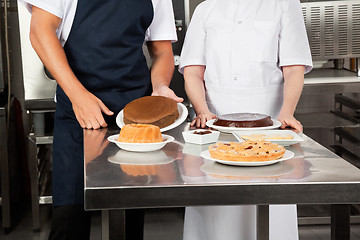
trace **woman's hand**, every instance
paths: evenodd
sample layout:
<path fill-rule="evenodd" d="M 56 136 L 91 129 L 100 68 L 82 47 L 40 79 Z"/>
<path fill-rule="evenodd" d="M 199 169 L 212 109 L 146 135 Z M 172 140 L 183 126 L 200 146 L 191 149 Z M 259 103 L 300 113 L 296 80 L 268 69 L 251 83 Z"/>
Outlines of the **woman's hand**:
<path fill-rule="evenodd" d="M 286 127 L 290 127 L 294 129 L 295 132 L 300 133 L 298 132 L 303 132 L 303 127 L 301 123 L 297 120 L 295 119 L 293 115 L 289 114 L 283 114 L 280 112 L 278 119 L 281 123 L 281 129 L 285 129 Z"/>
<path fill-rule="evenodd" d="M 170 98 L 174 100 L 179 103 L 183 102 L 183 98 L 178 97 L 170 88 L 164 85 L 160 85 L 162 86 L 156 87 L 153 91 L 152 96 L 162 96 Z"/>
<path fill-rule="evenodd" d="M 78 121 L 82 128 L 93 129 L 98 129 L 101 127 L 107 127 L 107 123 L 105 121 L 103 117 L 102 112 L 108 115 L 113 115 L 114 113 L 108 109 L 102 101 L 94 95 L 88 91 L 84 90 L 82 94 L 78 94 L 74 97 L 70 98 L 75 115 Z"/>
<path fill-rule="evenodd" d="M 210 112 L 205 112 L 207 113 L 201 113 L 197 114 L 196 118 L 192 121 L 190 126 L 196 126 L 197 128 L 202 127 L 200 128 L 204 128 L 206 127 L 206 123 L 208 120 L 215 119 L 216 117 L 216 115 Z"/>

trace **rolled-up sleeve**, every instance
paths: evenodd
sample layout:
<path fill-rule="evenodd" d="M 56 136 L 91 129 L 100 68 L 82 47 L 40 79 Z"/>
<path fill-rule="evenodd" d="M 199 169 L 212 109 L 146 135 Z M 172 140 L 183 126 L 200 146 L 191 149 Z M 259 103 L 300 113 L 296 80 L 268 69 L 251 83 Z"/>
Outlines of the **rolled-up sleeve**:
<path fill-rule="evenodd" d="M 64 0 L 50 0 L 52 1 L 46 0 L 19 0 L 19 3 L 24 4 L 30 13 L 32 10 L 32 6 L 35 6 L 44 10 L 62 19 L 64 15 L 64 9 L 65 3 L 64 5 Z"/>
<path fill-rule="evenodd" d="M 205 57 L 206 41 L 206 29 L 204 20 L 201 14 L 202 6 L 201 3 L 195 10 L 188 28 L 184 42 L 181 54 L 179 69 L 179 73 L 183 73 L 185 67 L 192 65 L 206 65 Z"/>
<path fill-rule="evenodd" d="M 282 7 L 281 28 L 279 38 L 279 66 L 304 65 L 305 67 L 305 73 L 310 72 L 313 66 L 311 54 L 307 35 L 303 17 L 302 12 L 302 8 L 299 0 L 282 0 Z"/>
<path fill-rule="evenodd" d="M 147 30 L 145 38 L 145 41 L 151 41 L 170 40 L 173 42 L 177 42 L 177 38 L 175 22 L 173 8 L 171 0 L 153 0 L 154 14 L 153 20 L 151 24 Z"/>

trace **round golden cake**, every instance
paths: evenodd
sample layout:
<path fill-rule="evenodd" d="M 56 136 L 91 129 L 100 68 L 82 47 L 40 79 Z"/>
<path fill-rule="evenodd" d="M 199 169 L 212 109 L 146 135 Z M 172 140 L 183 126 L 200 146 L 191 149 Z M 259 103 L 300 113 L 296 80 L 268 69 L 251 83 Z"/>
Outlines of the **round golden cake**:
<path fill-rule="evenodd" d="M 161 129 L 157 126 L 152 125 L 148 124 L 128 124 L 124 126 L 123 126 L 120 132 L 118 140 L 119 142 L 132 143 L 151 143 L 162 142 L 163 140 L 160 130 Z"/>
<path fill-rule="evenodd" d="M 160 96 L 147 96 L 135 100 L 129 103 L 124 107 L 123 112 L 123 120 L 125 124 L 131 124 L 135 123 L 146 124 L 150 124 L 158 126 L 161 128 L 165 127 L 175 122 L 179 115 L 177 107 L 177 103 L 172 99 L 166 97 Z"/>
<path fill-rule="evenodd" d="M 254 141 L 249 140 L 242 142 L 231 142 L 227 143 L 219 142 L 215 144 L 209 146 L 209 151 L 212 158 L 222 160 L 228 161 L 251 162 L 257 162 L 270 161 L 280 159 L 284 155 L 286 150 L 283 146 L 273 143 L 266 141 Z"/>

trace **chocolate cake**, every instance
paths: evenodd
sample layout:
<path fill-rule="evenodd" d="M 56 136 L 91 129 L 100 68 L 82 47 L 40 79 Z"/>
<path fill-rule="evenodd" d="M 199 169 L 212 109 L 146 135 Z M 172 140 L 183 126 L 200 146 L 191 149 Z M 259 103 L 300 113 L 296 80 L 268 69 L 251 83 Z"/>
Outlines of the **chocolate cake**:
<path fill-rule="evenodd" d="M 240 127 L 244 128 L 259 127 L 264 127 L 271 126 L 273 125 L 273 121 L 271 120 L 270 116 L 264 114 L 254 113 L 233 113 L 231 114 L 227 114 L 220 116 L 215 120 L 213 124 L 217 126 L 230 127 Z"/>
<path fill-rule="evenodd" d="M 125 124 L 150 124 L 155 125 L 161 128 L 165 127 L 175 122 L 179 115 L 177 107 L 177 103 L 173 100 L 169 98 L 160 96 L 147 96 L 135 100 L 129 103 L 124 107 L 123 112 L 123 120 Z"/>

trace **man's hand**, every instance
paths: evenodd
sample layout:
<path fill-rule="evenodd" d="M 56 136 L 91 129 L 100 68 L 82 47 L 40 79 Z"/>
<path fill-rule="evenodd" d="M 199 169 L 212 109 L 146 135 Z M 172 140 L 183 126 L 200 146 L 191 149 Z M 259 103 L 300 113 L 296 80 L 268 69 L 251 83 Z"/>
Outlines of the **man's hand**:
<path fill-rule="evenodd" d="M 183 102 L 184 99 L 177 96 L 176 95 L 170 88 L 164 85 L 157 87 L 153 90 L 152 96 L 162 96 L 170 98 L 174 100 L 179 103 Z"/>
<path fill-rule="evenodd" d="M 59 27 L 61 20 L 60 18 L 40 8 L 33 6 L 30 30 L 30 37 L 31 43 L 39 57 L 68 97 L 72 103 L 73 109 L 77 119 L 82 128 L 92 129 L 96 129 L 107 126 L 101 113 L 103 112 L 108 115 L 113 115 L 113 113 L 96 97 L 85 89 L 81 82 L 76 77 L 69 65 L 63 48 L 56 34 L 57 28 Z"/>
<path fill-rule="evenodd" d="M 107 127 L 107 124 L 102 116 L 102 112 L 108 115 L 112 115 L 115 114 L 107 108 L 102 101 L 88 91 L 84 90 L 82 94 L 78 94 L 70 99 L 72 103 L 73 109 L 77 119 L 82 128 L 93 129 L 98 129 L 101 127 Z"/>

